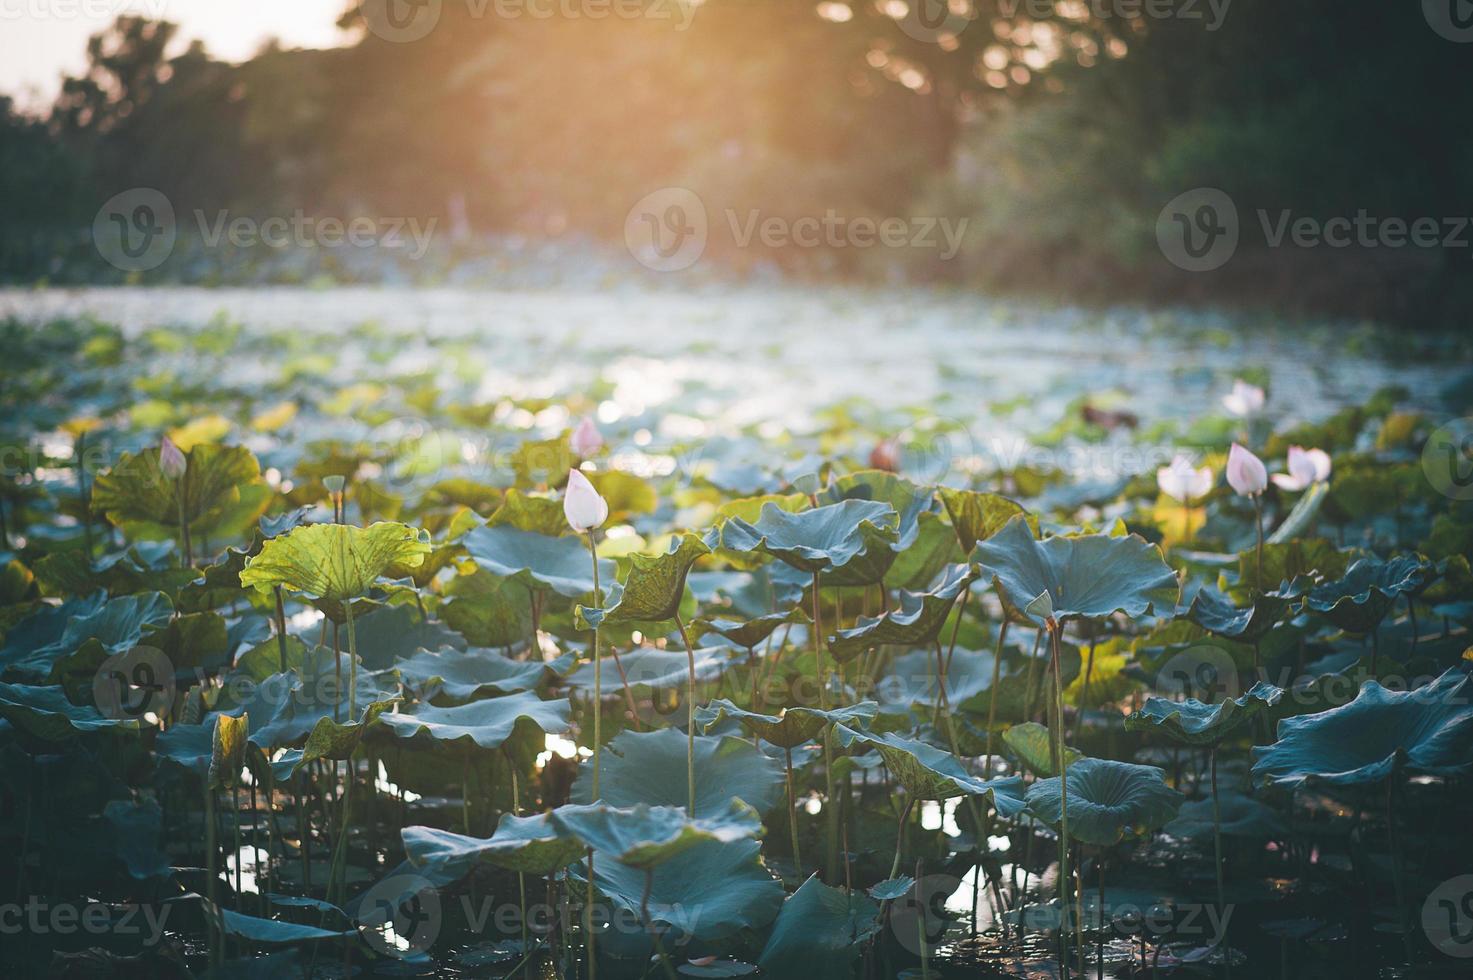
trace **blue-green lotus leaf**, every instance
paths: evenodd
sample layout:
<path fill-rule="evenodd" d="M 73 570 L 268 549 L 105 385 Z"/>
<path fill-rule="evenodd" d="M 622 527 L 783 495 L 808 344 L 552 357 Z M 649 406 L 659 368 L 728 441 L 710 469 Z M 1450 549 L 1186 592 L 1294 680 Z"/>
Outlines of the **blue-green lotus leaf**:
<path fill-rule="evenodd" d="M 554 537 L 505 525 L 475 528 L 461 539 L 467 553 L 479 567 L 497 576 L 514 578 L 532 588 L 549 589 L 561 595 L 576 599 L 593 593 L 592 560 L 585 542 L 579 537 Z M 600 558 L 599 563 L 600 584 L 611 584 L 615 581 L 616 565 L 612 560 Z"/>
<path fill-rule="evenodd" d="M 223 934 L 236 941 L 265 946 L 282 946 L 331 941 L 341 942 L 344 938 L 356 935 L 356 930 L 332 931 L 306 925 L 256 917 L 212 905 L 206 899 L 200 898 L 206 921 L 212 929 L 223 929 Z"/>
<path fill-rule="evenodd" d="M 931 591 L 920 593 L 900 591 L 897 607 L 877 617 L 860 617 L 856 627 L 839 631 L 828 638 L 828 650 L 842 664 L 880 646 L 928 647 L 934 643 L 957 600 L 976 577 L 976 572 L 968 565 L 953 565 Z"/>
<path fill-rule="evenodd" d="M 867 889 L 867 893 L 873 898 L 880 901 L 895 900 L 901 898 L 908 893 L 915 884 L 915 879 L 907 875 L 902 875 L 883 881 Z"/>
<path fill-rule="evenodd" d="M 1409 773 L 1451 776 L 1473 772 L 1473 699 L 1466 694 L 1468 674 L 1455 667 L 1428 684 L 1411 691 L 1391 691 L 1375 681 L 1366 681 L 1353 701 L 1319 713 L 1284 719 L 1278 725 L 1278 741 L 1270 746 L 1254 747 L 1252 774 L 1256 781 L 1292 787 L 1308 781 L 1336 785 L 1356 785 L 1381 781 L 1398 769 Z"/>
<path fill-rule="evenodd" d="M 648 907 L 650 920 L 667 928 L 666 948 L 689 941 L 714 942 L 747 930 L 764 929 L 777 915 L 783 900 L 783 885 L 762 865 L 760 841 L 741 840 L 731 843 L 704 840 L 648 871 L 595 855 L 594 874 L 596 889 L 628 914 L 640 915 L 648 879 L 650 885 Z"/>
<path fill-rule="evenodd" d="M 721 618 L 701 618 L 694 621 L 692 628 L 698 635 L 715 634 L 742 648 L 752 649 L 766 641 L 777 628 L 794 624 L 807 624 L 811 621 L 801 608 L 793 607 L 784 612 L 771 613 L 746 620 L 732 620 Z"/>
<path fill-rule="evenodd" d="M 1158 697 L 1148 697 L 1140 709 L 1125 718 L 1125 726 L 1128 731 L 1160 731 L 1179 743 L 1194 745 L 1216 745 L 1260 712 L 1278 703 L 1284 692 L 1274 685 L 1261 681 L 1243 695 L 1208 705 L 1192 697 L 1180 702 Z"/>
<path fill-rule="evenodd" d="M 292 766 L 293 773 L 310 763 L 321 759 L 334 760 L 349 759 L 372 729 L 375 723 L 399 702 L 394 698 L 369 703 L 361 709 L 358 718 L 341 723 L 329 717 L 322 718 L 314 726 L 303 745 L 300 758 Z"/>
<path fill-rule="evenodd" d="M 43 605 L 13 624 L 4 634 L 4 646 L 0 648 L 0 676 L 4 675 L 9 664 L 29 659 L 39 650 L 45 648 L 56 648 L 73 621 L 90 617 L 99 611 L 109 599 L 105 593 L 98 592 L 89 596 L 66 600 L 58 605 Z"/>
<path fill-rule="evenodd" d="M 740 708 L 727 699 L 717 699 L 696 710 L 696 725 L 707 731 L 726 718 L 731 718 L 765 741 L 782 748 L 793 748 L 813 740 L 828 725 L 837 723 L 852 727 L 864 727 L 875 717 L 878 711 L 878 703 L 871 701 L 864 701 L 857 704 L 827 711 L 805 707 L 790 707 L 782 709 L 777 715 L 759 713 Z"/>
<path fill-rule="evenodd" d="M 420 649 L 412 656 L 395 664 L 392 672 L 406 691 L 418 700 L 440 704 L 461 703 L 485 696 L 494 696 L 536 690 L 571 665 L 571 656 L 552 663 L 516 660 L 489 649 L 459 649 L 450 647 L 437 650 Z"/>
<path fill-rule="evenodd" d="M 366 528 L 343 524 L 317 524 L 300 526 L 285 535 L 267 540 L 259 553 L 248 561 L 240 576 L 242 586 L 270 593 L 276 586 L 314 598 L 339 603 L 365 596 L 381 576 L 398 577 L 422 563 L 430 551 L 428 533 L 397 522 L 378 522 Z"/>
<path fill-rule="evenodd" d="M 1053 738 L 1047 727 L 1036 722 L 1027 722 L 1013 725 L 1003 732 L 1002 740 L 1026 770 L 1037 776 L 1045 778 L 1057 775 L 1057 770 L 1053 758 Z M 1083 758 L 1083 753 L 1072 747 L 1064 746 L 1064 766 L 1069 766 Z"/>
<path fill-rule="evenodd" d="M 69 678 L 84 677 L 88 682 L 104 660 L 138 645 L 145 635 L 152 636 L 166 626 L 173 613 L 173 607 L 167 596 L 156 591 L 110 599 L 100 605 L 77 606 L 77 613 L 67 621 L 59 636 L 47 644 L 27 649 L 8 643 L 6 649 L 9 660 L 0 660 L 0 669 L 5 675 L 23 681 L 57 683 Z"/>
<path fill-rule="evenodd" d="M 764 829 L 756 810 L 733 798 L 724 809 L 692 819 L 683 808 L 640 804 L 625 809 L 602 804 L 583 805 L 567 804 L 550 812 L 551 823 L 560 833 L 575 838 L 595 852 L 595 869 L 600 858 L 606 857 L 633 868 L 651 869 L 672 859 L 703 842 L 729 843 L 760 836 Z"/>
<path fill-rule="evenodd" d="M 643 646 L 619 655 L 619 665 L 624 669 L 622 678 L 611 656 L 605 655 L 601 678 L 603 696 L 621 695 L 625 679 L 633 692 L 674 690 L 684 692 L 688 683 L 689 665 L 686 650 Z M 719 679 L 732 664 L 731 648 L 716 646 L 694 650 L 695 674 L 698 684 Z M 567 678 L 568 685 L 576 690 L 592 691 L 594 679 L 594 664 L 588 663 L 581 666 Z"/>
<path fill-rule="evenodd" d="M 207 776 L 213 751 L 214 723 L 200 724 L 175 724 L 159 734 L 154 743 L 155 756 L 160 764 L 176 766 L 202 779 Z"/>
<path fill-rule="evenodd" d="M 843 746 L 873 747 L 880 753 L 894 778 L 899 781 L 912 798 L 920 800 L 944 800 L 962 796 L 984 797 L 1002 817 L 1010 818 L 1022 812 L 1024 805 L 1024 784 L 1020 776 L 986 780 L 968 773 L 955 756 L 934 746 L 890 732 L 878 735 L 855 731 L 843 726 L 835 726 L 836 741 Z"/>
<path fill-rule="evenodd" d="M 880 501 L 846 500 L 842 502 L 792 513 L 772 503 L 765 504 L 757 521 L 752 524 L 739 517 L 732 517 L 713 531 L 716 541 L 709 539 L 707 543 L 738 552 L 757 552 L 769 555 L 811 575 L 841 569 L 874 550 L 882 550 L 889 561 L 893 561 L 894 554 L 890 546 L 898 540 L 898 515 L 890 504 Z"/>
<path fill-rule="evenodd" d="M 49 595 L 75 594 L 85 595 L 101 588 L 114 596 L 151 590 L 173 594 L 201 577 L 200 571 L 192 568 L 180 568 L 174 554 L 173 542 L 166 541 L 139 541 L 124 550 L 90 560 L 84 551 L 67 551 L 48 554 L 34 563 L 34 578 L 42 593 Z M 238 581 L 230 584 L 238 590 Z"/>
<path fill-rule="evenodd" d="M 971 554 L 977 544 L 990 538 L 1001 530 L 1013 519 L 1021 516 L 1028 520 L 1035 537 L 1038 531 L 1037 518 L 1029 515 L 1024 507 L 1016 501 L 995 493 L 939 487 L 937 492 L 949 516 L 956 536 L 964 553 Z"/>
<path fill-rule="evenodd" d="M 1037 709 L 1052 688 L 1050 654 L 1046 646 L 1033 655 L 1031 641 L 1026 649 L 1009 644 L 1004 649 L 998 679 L 996 706 L 998 719 L 1020 721 L 1025 719 L 1030 705 Z M 894 658 L 887 673 L 879 682 L 877 693 L 882 704 L 899 707 L 939 705 L 939 681 L 934 650 L 917 650 Z M 974 712 L 985 718 L 991 709 L 994 654 L 992 650 L 971 651 L 959 648 L 949 654 L 947 693 L 951 709 Z M 1083 660 L 1080 650 L 1071 643 L 1063 642 L 1060 653 L 1062 682 L 1067 688 L 1081 672 Z"/>
<path fill-rule="evenodd" d="M 1359 634 L 1369 633 L 1378 626 L 1397 598 L 1408 593 L 1415 594 L 1430 581 L 1434 573 L 1433 566 L 1413 556 L 1401 556 L 1388 561 L 1368 557 L 1356 560 L 1341 578 L 1322 584 L 1311 591 L 1306 600 L 1307 607 L 1323 614 L 1340 629 Z"/>
<path fill-rule="evenodd" d="M 892 473 L 876 470 L 864 470 L 839 477 L 817 496 L 818 503 L 826 505 L 847 500 L 887 501 L 899 516 L 896 525 L 897 536 L 888 553 L 878 548 L 871 550 L 860 560 L 825 574 L 823 585 L 848 586 L 868 585 L 883 580 L 891 587 L 922 586 L 936 575 L 952 550 L 953 535 L 940 518 L 933 491 Z"/>
<path fill-rule="evenodd" d="M 972 556 L 994 580 L 999 593 L 1014 611 L 1025 610 L 1041 596 L 1048 596 L 1054 618 L 1060 621 L 1076 618 L 1102 619 L 1120 612 L 1133 619 L 1151 612 L 1158 607 L 1173 611 L 1179 587 L 1174 571 L 1164 562 L 1159 548 L 1134 535 L 1117 537 L 1106 534 L 1049 537 L 1041 541 L 1034 539 L 1024 518 L 1014 518 L 999 533 L 978 545 Z M 1035 622 L 1041 621 L 1037 615 L 1028 617 Z"/>
<path fill-rule="evenodd" d="M 1088 844 L 1111 846 L 1128 839 L 1146 836 L 1160 828 L 1176 816 L 1185 797 L 1166 783 L 1163 772 L 1160 768 L 1086 757 L 1067 769 L 1069 834 L 1072 839 Z M 1035 782 L 1027 793 L 1027 809 L 1036 818 L 1057 829 L 1060 823 L 1062 797 L 1060 776 Z"/>
<path fill-rule="evenodd" d="M 1224 790 L 1220 795 L 1221 833 L 1226 836 L 1257 840 L 1287 840 L 1291 834 L 1288 825 L 1276 810 L 1262 802 L 1245 794 Z M 1214 832 L 1213 801 L 1210 796 L 1200 800 L 1189 801 L 1183 804 L 1177 817 L 1162 828 L 1163 832 L 1180 839 L 1212 840 Z"/>
<path fill-rule="evenodd" d="M 451 707 L 438 707 L 420 704 L 412 712 L 388 714 L 379 717 L 379 727 L 401 740 L 424 739 L 435 742 L 473 743 L 483 749 L 497 749 L 510 738 L 519 727 L 533 726 L 548 734 L 566 733 L 571 728 L 571 705 L 567 698 L 543 701 L 535 692 L 524 692 Z"/>
<path fill-rule="evenodd" d="M 146 799 L 141 801 L 113 800 L 104 807 L 103 816 L 111 832 L 113 850 L 123 862 L 132 878 L 139 880 L 165 877 L 171 873 L 171 862 L 159 845 L 163 839 L 162 809 L 156 800 Z"/>
<path fill-rule="evenodd" d="M 809 980 L 851 980 L 854 964 L 870 937 L 878 931 L 880 907 L 875 901 L 859 892 L 850 892 L 824 884 L 815 874 L 786 900 L 760 957 L 759 965 L 766 976 L 802 978 Z"/>
<path fill-rule="evenodd" d="M 427 619 L 411 604 L 403 605 L 388 605 L 375 609 L 357 619 L 357 652 L 363 667 L 372 671 L 382 670 L 395 665 L 398 660 L 410 657 L 420 648 L 439 650 L 466 645 L 464 638 L 437 620 Z"/>
<path fill-rule="evenodd" d="M 600 788 L 603 803 L 618 807 L 629 807 L 641 803 L 653 806 L 684 806 L 688 801 L 687 768 L 687 736 L 675 728 L 646 732 L 624 731 L 602 749 Z M 760 813 L 768 813 L 778 800 L 784 778 L 782 766 L 746 741 L 728 736 L 697 736 L 694 743 L 696 814 L 724 811 L 732 798 L 739 799 Z M 586 761 L 581 767 L 570 796 L 575 803 L 591 803 L 592 765 Z"/>
<path fill-rule="evenodd" d="M 484 863 L 510 871 L 545 876 L 565 867 L 582 857 L 585 847 L 577 839 L 559 831 L 547 813 L 524 817 L 503 814 L 492 837 L 486 840 L 423 826 L 403 827 L 401 834 L 408 860 L 418 868 L 443 874 L 453 879 L 463 878 L 477 863 Z"/>
<path fill-rule="evenodd" d="M 77 706 L 68 700 L 60 686 L 34 686 L 0 683 L 0 716 L 19 730 L 46 741 L 60 741 L 77 734 L 112 729 L 135 731 L 141 727 L 138 719 L 113 719 L 105 716 L 92 707 Z"/>
<path fill-rule="evenodd" d="M 350 667 L 344 654 L 340 670 L 334 666 L 330 650 L 316 646 L 308 655 L 308 660 L 302 667 L 269 676 L 257 684 L 242 687 L 250 695 L 240 702 L 223 708 L 225 714 L 249 713 L 250 720 L 250 741 L 268 751 L 289 746 L 299 746 L 322 720 L 341 720 L 347 718 L 349 709 L 348 691 Z M 359 711 L 367 704 L 392 700 L 397 696 L 397 686 L 382 675 L 361 674 L 358 683 Z"/>
<path fill-rule="evenodd" d="M 1248 605 L 1242 608 L 1234 605 L 1230 597 L 1214 589 L 1204 588 L 1193 597 L 1190 607 L 1178 613 L 1210 632 L 1221 637 L 1250 643 L 1264 635 L 1282 620 L 1292 604 L 1290 597 L 1276 593 L 1256 593 Z"/>
<path fill-rule="evenodd" d="M 771 562 L 749 571 L 692 571 L 687 578 L 688 587 L 704 609 L 720 613 L 725 617 L 745 620 L 783 612 L 801 603 L 805 589 L 811 584 L 811 576 L 782 562 Z"/>
<path fill-rule="evenodd" d="M 440 618 L 470 643 L 480 647 L 511 647 L 531 640 L 533 623 L 532 608 L 535 599 L 527 584 L 515 578 L 501 578 L 471 564 L 444 584 L 442 600 L 437 609 Z"/>
<path fill-rule="evenodd" d="M 710 553 L 710 548 L 695 534 L 687 532 L 675 537 L 666 553 L 656 556 L 635 553 L 629 557 L 630 567 L 625 580 L 610 604 L 603 608 L 580 607 L 579 612 L 590 626 L 662 622 L 673 619 L 679 611 L 690 569 L 697 559 Z"/>

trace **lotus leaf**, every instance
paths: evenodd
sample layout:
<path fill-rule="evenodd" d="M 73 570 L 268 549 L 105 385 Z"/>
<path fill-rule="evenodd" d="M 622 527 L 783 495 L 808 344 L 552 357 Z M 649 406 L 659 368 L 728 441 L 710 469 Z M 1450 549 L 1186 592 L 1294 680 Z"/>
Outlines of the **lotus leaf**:
<path fill-rule="evenodd" d="M 366 595 L 380 577 L 397 567 L 416 567 L 431 550 L 426 533 L 399 523 L 382 521 L 365 528 L 342 524 L 318 524 L 299 527 L 280 537 L 267 540 L 260 553 L 248 561 L 240 576 L 242 585 L 266 592 L 278 586 L 316 598 L 342 602 Z"/>
<path fill-rule="evenodd" d="M 789 707 L 774 715 L 752 712 L 738 707 L 727 699 L 718 699 L 697 710 L 696 717 L 697 724 L 707 731 L 728 716 L 737 721 L 760 738 L 781 748 L 794 748 L 812 740 L 828 725 L 837 723 L 852 727 L 864 725 L 874 718 L 878 711 L 878 705 L 872 701 L 866 701 L 850 706 L 827 711 L 805 707 Z"/>
<path fill-rule="evenodd" d="M 463 539 L 464 548 L 477 565 L 495 575 L 514 578 L 532 588 L 549 589 L 569 598 L 580 598 L 593 592 L 592 562 L 586 544 L 578 537 L 552 537 L 532 531 L 521 530 L 511 525 L 488 526 L 471 530 Z M 617 567 L 612 560 L 600 558 L 599 565 L 601 582 L 613 583 Z"/>
<path fill-rule="evenodd" d="M 897 608 L 874 618 L 860 617 L 857 627 L 839 631 L 828 639 L 828 649 L 837 661 L 844 663 L 879 646 L 888 645 L 927 647 L 934 643 L 957 600 L 976 577 L 976 572 L 967 565 L 955 565 L 948 569 L 942 580 L 930 591 L 923 593 L 900 592 Z"/>
<path fill-rule="evenodd" d="M 489 750 L 500 748 L 519 728 L 531 726 L 549 734 L 563 734 L 571 728 L 571 703 L 566 699 L 543 701 L 535 692 L 525 692 L 452 707 L 417 706 L 412 712 L 385 714 L 379 718 L 379 725 L 399 739 L 409 740 L 424 737 L 436 742 L 468 742 Z"/>
<path fill-rule="evenodd" d="M 1194 698 L 1178 702 L 1158 697 L 1147 698 L 1141 709 L 1126 717 L 1125 726 L 1128 731 L 1161 731 L 1177 742 L 1194 745 L 1216 745 L 1260 712 L 1278 703 L 1284 692 L 1274 685 L 1260 681 L 1243 695 L 1213 704 L 1206 704 Z"/>
<path fill-rule="evenodd" d="M 1103 759 L 1083 758 L 1067 769 L 1069 834 L 1075 841 L 1102 846 L 1112 846 L 1130 838 L 1145 836 L 1158 829 L 1175 817 L 1183 801 L 1182 795 L 1167 784 L 1159 768 Z M 1027 793 L 1027 809 L 1034 817 L 1055 828 L 1059 827 L 1062 806 L 1061 777 L 1053 777 L 1035 782 Z"/>
<path fill-rule="evenodd" d="M 622 732 L 601 750 L 601 803 L 624 808 L 642 803 L 654 806 L 685 806 L 688 800 L 686 773 L 687 738 L 683 732 L 670 728 L 649 732 Z M 728 736 L 699 736 L 694 739 L 696 813 L 724 812 L 730 799 L 737 798 L 760 813 L 767 813 L 779 799 L 784 774 L 780 764 L 757 750 L 751 743 Z M 575 803 L 591 803 L 592 765 L 584 763 L 573 786 L 572 798 Z"/>
<path fill-rule="evenodd" d="M 595 868 L 598 858 L 606 856 L 632 868 L 652 869 L 704 842 L 730 843 L 759 836 L 763 829 L 757 813 L 738 799 L 730 799 L 726 808 L 711 816 L 691 819 L 683 808 L 637 804 L 629 808 L 617 808 L 602 804 L 583 805 L 569 804 L 553 810 L 549 815 L 552 824 L 560 833 L 575 838 L 595 851 Z"/>
<path fill-rule="evenodd" d="M 802 977 L 811 980 L 848 980 L 866 941 L 878 931 L 880 910 L 876 902 L 861 894 L 826 885 L 814 874 L 785 902 L 761 955 L 759 965 L 766 975 L 777 977 Z"/>

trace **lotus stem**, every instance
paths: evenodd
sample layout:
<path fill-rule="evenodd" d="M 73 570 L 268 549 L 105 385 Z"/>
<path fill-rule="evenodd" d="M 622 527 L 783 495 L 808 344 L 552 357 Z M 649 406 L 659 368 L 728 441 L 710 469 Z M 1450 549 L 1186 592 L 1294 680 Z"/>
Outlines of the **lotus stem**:
<path fill-rule="evenodd" d="M 585 910 L 585 944 L 588 961 L 587 966 L 587 975 L 590 980 L 596 980 L 596 950 L 593 919 L 594 893 L 594 853 L 592 848 L 587 848 L 587 854 L 588 876 L 587 880 Z"/>
<path fill-rule="evenodd" d="M 1262 493 L 1253 495 L 1255 514 L 1256 548 L 1256 564 L 1257 588 L 1259 592 L 1266 591 L 1263 576 L 1263 547 L 1264 541 L 1262 515 Z"/>
<path fill-rule="evenodd" d="M 349 768 L 349 777 L 346 781 L 340 804 L 340 811 L 338 831 L 329 872 L 328 893 L 330 902 L 336 897 L 340 900 L 345 886 L 346 870 L 345 863 L 349 822 L 349 810 L 351 799 L 351 790 L 354 781 L 352 777 L 352 757 L 348 760 Z"/>
<path fill-rule="evenodd" d="M 797 813 L 795 801 L 794 780 L 791 747 L 785 747 L 785 761 L 789 826 L 795 867 L 796 867 L 801 877 L 802 865 L 800 851 Z"/>
<path fill-rule="evenodd" d="M 470 805 L 469 801 L 470 795 L 469 789 L 471 769 L 470 760 L 470 751 L 467 747 L 462 754 L 461 766 L 462 786 L 462 817 L 463 831 L 466 835 L 470 835 Z"/>
<path fill-rule="evenodd" d="M 653 884 L 654 873 L 653 867 L 645 867 L 645 880 L 641 903 L 641 919 L 650 933 L 656 953 L 669 980 L 679 980 L 663 948 L 659 933 L 649 915 L 648 906 Z"/>
<path fill-rule="evenodd" d="M 1000 680 L 1000 664 L 1010 621 L 1004 618 L 997 640 L 994 656 L 994 664 L 991 682 L 986 740 L 987 768 L 987 779 L 992 777 L 994 765 L 993 738 L 996 716 L 997 690 Z"/>
<path fill-rule="evenodd" d="M 1394 801 L 1396 784 L 1400 766 L 1395 764 L 1387 778 L 1386 807 L 1389 841 L 1393 865 L 1393 879 L 1396 893 L 1398 913 L 1398 926 L 1403 942 L 1405 954 L 1408 962 L 1412 962 L 1413 950 L 1407 924 L 1408 920 L 1405 887 L 1403 877 L 1403 869 L 1398 835 L 1396 831 Z"/>
<path fill-rule="evenodd" d="M 214 799 L 214 789 L 207 776 L 205 791 L 205 843 L 207 867 L 207 897 L 216 919 L 210 946 L 210 954 L 213 970 L 223 969 L 223 958 L 224 926 L 222 914 L 218 904 L 217 867 L 216 821 Z"/>
<path fill-rule="evenodd" d="M 83 519 L 85 552 L 89 565 L 94 554 L 91 507 L 86 477 L 86 432 L 79 432 L 76 445 L 78 490 Z M 0 515 L 0 538 L 3 538 L 3 515 Z M 8 549 L 9 545 L 6 541 L 3 546 Z"/>
<path fill-rule="evenodd" d="M 688 814 L 693 820 L 696 815 L 695 801 L 694 748 L 695 729 L 694 724 L 694 707 L 696 698 L 694 649 L 682 618 L 677 612 L 675 621 L 687 653 L 688 667 L 687 706 L 687 740 Z"/>
<path fill-rule="evenodd" d="M 288 669 L 288 658 L 286 640 L 286 623 L 284 609 L 283 591 L 281 585 L 276 585 L 274 589 L 276 622 L 280 671 L 285 674 Z"/>
<path fill-rule="evenodd" d="M 914 797 L 908 796 L 906 804 L 900 816 L 897 826 L 896 844 L 894 857 L 889 876 L 890 881 L 895 879 L 899 874 L 905 829 L 915 801 Z M 887 899 L 883 904 L 882 909 L 887 908 L 891 900 Z"/>
<path fill-rule="evenodd" d="M 180 478 L 176 482 L 176 495 L 178 518 L 180 526 L 181 567 L 188 568 L 192 566 L 192 555 L 189 526 L 186 514 L 186 491 L 184 479 Z"/>
<path fill-rule="evenodd" d="M 1091 683 L 1097 642 L 1097 635 L 1092 635 L 1090 641 L 1087 657 L 1086 667 L 1079 702 L 1078 709 L 1073 727 L 1073 734 L 1077 739 L 1085 707 L 1088 701 L 1089 688 Z"/>
<path fill-rule="evenodd" d="M 594 691 L 593 702 L 594 718 L 592 803 L 600 799 L 601 751 L 601 721 L 602 709 L 601 660 L 599 650 L 600 630 L 596 623 L 593 628 L 592 655 L 594 670 Z M 601 608 L 602 602 L 596 544 L 594 531 L 590 529 L 587 533 L 592 569 L 595 605 Z M 590 976 L 592 976 L 592 940 L 590 932 L 589 946 L 590 958 Z M 590 903 L 592 886 L 590 878 Z"/>
<path fill-rule="evenodd" d="M 919 907 L 917 916 L 918 939 L 921 962 L 922 980 L 929 980 L 929 963 L 926 927 L 925 906 L 918 902 Z M 918 858 L 916 864 L 916 881 L 918 885 L 924 878 L 924 858 Z"/>
<path fill-rule="evenodd" d="M 1225 899 L 1224 876 L 1220 810 L 1220 802 L 1218 792 L 1217 765 L 1218 746 L 1214 744 L 1209 752 L 1211 786 L 1213 806 L 1214 848 L 1214 865 L 1219 912 L 1225 919 L 1227 910 Z M 1231 976 L 1230 952 L 1225 947 L 1223 951 L 1225 976 Z M 1225 936 L 1220 939 L 1225 940 Z"/>
<path fill-rule="evenodd" d="M 524 954 L 529 950 L 528 937 L 525 874 L 519 870 L 517 874 L 518 881 L 520 912 L 521 938 Z M 503 753 L 507 760 L 510 773 L 512 793 L 512 816 L 519 816 L 520 802 L 519 779 L 515 762 L 503 743 Z"/>
<path fill-rule="evenodd" d="M 349 723 L 355 722 L 357 718 L 356 705 L 357 673 L 356 634 L 351 597 L 344 605 L 348 638 L 348 648 L 350 675 L 349 684 Z"/>
<path fill-rule="evenodd" d="M 1051 645 L 1055 703 L 1056 725 L 1053 733 L 1055 742 L 1055 764 L 1060 777 L 1061 811 L 1059 844 L 1060 864 L 1058 888 L 1061 911 L 1061 947 L 1064 959 L 1063 970 L 1067 976 L 1068 924 L 1070 902 L 1069 898 L 1068 833 L 1067 770 L 1063 733 L 1064 719 L 1061 672 L 1060 625 L 1050 617 L 1047 624 Z"/>
<path fill-rule="evenodd" d="M 826 834 L 825 875 L 830 881 L 835 877 L 838 858 L 838 818 L 832 771 L 831 727 L 825 730 L 823 741 L 825 781 L 825 820 Z M 819 687 L 820 709 L 828 711 L 827 683 L 823 654 L 823 631 L 820 596 L 821 577 L 819 571 L 814 571 L 812 578 L 813 644 Z"/>

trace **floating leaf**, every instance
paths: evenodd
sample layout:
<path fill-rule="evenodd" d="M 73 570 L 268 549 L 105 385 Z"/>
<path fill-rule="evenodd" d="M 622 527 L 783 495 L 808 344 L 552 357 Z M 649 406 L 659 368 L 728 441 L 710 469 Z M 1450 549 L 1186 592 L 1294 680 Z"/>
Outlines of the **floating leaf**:
<path fill-rule="evenodd" d="M 1175 817 L 1183 800 L 1182 795 L 1167 784 L 1160 768 L 1101 759 L 1083 758 L 1067 769 L 1069 834 L 1076 841 L 1102 846 L 1112 846 L 1129 838 L 1146 836 Z M 1027 808 L 1033 816 L 1056 829 L 1060 824 L 1062 796 L 1060 776 L 1034 782 L 1027 792 Z"/>

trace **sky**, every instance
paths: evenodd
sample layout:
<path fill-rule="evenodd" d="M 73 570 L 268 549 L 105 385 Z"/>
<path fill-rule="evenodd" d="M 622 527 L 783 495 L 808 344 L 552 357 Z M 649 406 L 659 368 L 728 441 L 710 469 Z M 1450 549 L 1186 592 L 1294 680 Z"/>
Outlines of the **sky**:
<path fill-rule="evenodd" d="M 287 47 L 328 47 L 344 41 L 334 22 L 348 5 L 347 0 L 0 0 L 0 93 L 13 95 L 22 106 L 33 107 L 48 104 L 59 88 L 62 73 L 77 73 L 85 64 L 85 50 L 88 37 L 106 28 L 121 13 L 132 13 L 179 23 L 183 49 L 190 39 L 201 38 L 214 56 L 233 61 L 248 59 L 267 37 L 278 36 Z"/>

